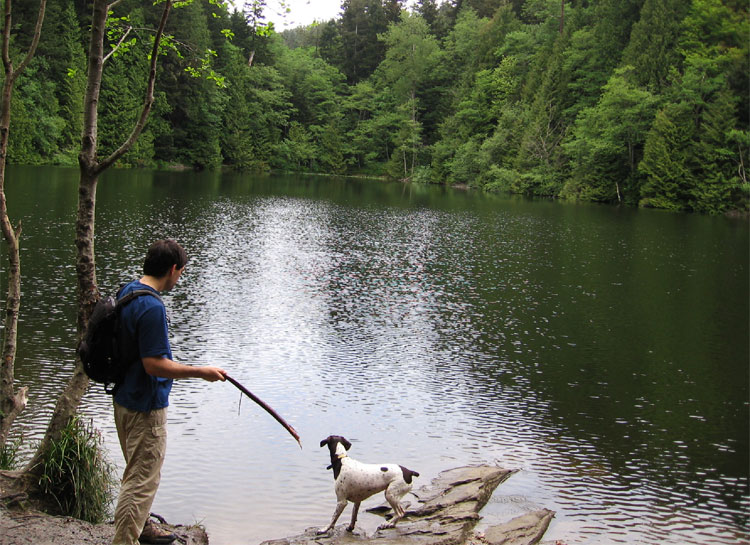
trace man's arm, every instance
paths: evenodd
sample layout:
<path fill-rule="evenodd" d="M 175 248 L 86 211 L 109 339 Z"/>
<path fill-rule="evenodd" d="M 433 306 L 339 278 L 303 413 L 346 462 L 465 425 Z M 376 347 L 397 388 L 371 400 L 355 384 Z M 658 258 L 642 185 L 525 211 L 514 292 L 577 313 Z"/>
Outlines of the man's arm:
<path fill-rule="evenodd" d="M 142 359 L 144 368 L 147 374 L 158 377 L 171 379 L 198 378 L 211 382 L 219 380 L 224 381 L 226 373 L 223 369 L 213 366 L 192 366 L 181 364 L 165 357 L 146 357 Z"/>

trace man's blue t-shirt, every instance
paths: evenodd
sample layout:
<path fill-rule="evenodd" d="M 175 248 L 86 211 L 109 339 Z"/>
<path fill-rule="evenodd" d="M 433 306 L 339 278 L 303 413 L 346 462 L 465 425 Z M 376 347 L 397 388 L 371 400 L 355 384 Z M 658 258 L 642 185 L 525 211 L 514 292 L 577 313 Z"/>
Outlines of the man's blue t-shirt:
<path fill-rule="evenodd" d="M 165 308 L 161 301 L 155 297 L 145 295 L 136 298 L 125 306 L 121 312 L 121 323 L 124 328 L 123 335 L 124 346 L 137 348 L 137 360 L 130 367 L 123 382 L 119 386 L 114 396 L 114 401 L 120 405 L 132 410 L 143 412 L 167 407 L 169 394 L 172 386 L 172 379 L 155 377 L 146 373 L 141 358 L 150 357 L 165 357 L 172 359 L 171 347 L 168 338 L 168 326 Z M 122 288 L 119 298 L 136 289 L 148 289 L 159 295 L 156 290 L 138 281 L 134 281 Z"/>

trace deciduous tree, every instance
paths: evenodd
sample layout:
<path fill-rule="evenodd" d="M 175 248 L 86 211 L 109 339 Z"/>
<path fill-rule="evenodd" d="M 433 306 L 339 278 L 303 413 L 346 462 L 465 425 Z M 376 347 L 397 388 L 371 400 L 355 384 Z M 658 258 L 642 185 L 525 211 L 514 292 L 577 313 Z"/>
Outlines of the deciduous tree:
<path fill-rule="evenodd" d="M 107 22 L 112 6 L 107 0 L 93 0 L 88 56 L 87 83 L 84 99 L 84 119 L 79 158 L 80 173 L 78 209 L 76 223 L 76 246 L 77 298 L 78 306 L 77 327 L 79 338 L 83 333 L 94 306 L 99 297 L 96 281 L 94 241 L 96 191 L 100 175 L 109 168 L 130 149 L 143 130 L 153 105 L 157 63 L 164 31 L 172 6 L 172 0 L 163 1 L 159 23 L 156 29 L 148 62 L 149 66 L 148 76 L 144 84 L 144 97 L 141 112 L 131 131 L 119 147 L 106 157 L 100 157 L 98 133 L 99 125 L 98 109 L 107 45 Z M 89 382 L 78 360 L 73 375 L 58 399 L 44 437 L 24 472 L 34 476 L 40 469 L 40 462 L 50 442 L 56 439 L 76 412 Z"/>
<path fill-rule="evenodd" d="M 6 298 L 2 352 L 2 360 L 0 364 L 0 449 L 5 449 L 9 431 L 13 422 L 26 406 L 28 387 L 15 388 L 14 375 L 17 341 L 17 331 L 20 307 L 21 292 L 20 247 L 21 228 L 20 221 L 15 227 L 9 218 L 5 191 L 6 171 L 6 161 L 11 114 L 11 102 L 14 86 L 19 76 L 28 65 L 35 53 L 40 37 L 45 14 L 46 0 L 40 0 L 37 18 L 28 50 L 16 66 L 11 56 L 10 43 L 13 26 L 12 19 L 12 0 L 5 0 L 1 52 L 4 71 L 2 94 L 0 98 L 0 225 L 4 239 L 8 247 L 8 286 Z"/>

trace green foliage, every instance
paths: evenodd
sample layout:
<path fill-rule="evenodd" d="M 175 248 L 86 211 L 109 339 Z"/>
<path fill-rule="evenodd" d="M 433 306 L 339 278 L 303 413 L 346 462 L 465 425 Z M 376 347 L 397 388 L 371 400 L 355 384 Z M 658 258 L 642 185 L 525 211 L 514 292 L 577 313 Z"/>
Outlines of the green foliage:
<path fill-rule="evenodd" d="M 178 163 L 199 169 L 226 166 L 240 170 L 279 170 L 372 174 L 563 198 L 624 203 L 714 214 L 750 209 L 746 169 L 750 144 L 750 26 L 746 5 L 719 0 L 608 0 L 564 2 L 564 25 L 559 0 L 465 0 L 458 2 L 383 0 L 344 0 L 339 18 L 277 35 L 266 17 L 265 0 L 231 4 L 217 0 L 189 0 L 175 3 L 160 56 L 154 106 L 145 130 L 120 165 L 149 166 Z M 18 81 L 14 95 L 8 158 L 13 163 L 75 163 L 79 146 L 86 61 L 83 45 L 89 17 L 85 3 L 50 0 L 38 56 Z M 107 57 L 99 107 L 99 148 L 102 156 L 117 148 L 132 129 L 142 108 L 152 33 L 161 11 L 156 4 L 124 0 L 114 4 L 108 27 Z M 14 60 L 28 44 L 34 3 L 20 2 L 12 51 Z"/>
<path fill-rule="evenodd" d="M 226 91 L 227 99 L 221 124 L 223 130 L 220 135 L 220 144 L 224 164 L 236 170 L 267 171 L 273 158 L 275 147 L 280 143 L 283 129 L 289 118 L 291 105 L 288 101 L 289 95 L 284 86 L 277 70 L 271 67 L 257 65 L 251 68 L 244 61 L 241 50 L 230 44 L 224 44 L 224 55 L 228 60 L 225 70 L 228 80 Z"/>
<path fill-rule="evenodd" d="M 573 138 L 564 146 L 571 159 L 572 173 L 560 196 L 599 201 L 637 201 L 639 194 L 637 166 L 640 161 L 646 136 L 654 118 L 656 102 L 651 93 L 631 83 L 630 78 L 633 69 L 627 68 L 616 71 L 605 86 L 602 97 L 596 106 L 582 111 L 577 120 L 573 133 Z"/>
<path fill-rule="evenodd" d="M 77 417 L 72 419 L 64 429 L 58 439 L 50 443 L 48 450 L 43 455 L 43 465 L 39 483 L 40 491 L 46 499 L 53 501 L 61 514 L 94 523 L 103 522 L 108 515 L 115 485 L 114 469 L 105 458 L 100 434 L 93 429 L 92 425 L 86 426 Z"/>
<path fill-rule="evenodd" d="M 11 119 L 8 158 L 11 163 L 34 164 L 51 163 L 60 148 L 66 123 L 60 115 L 60 107 L 55 95 L 55 85 L 53 81 L 46 79 L 45 74 L 49 72 L 49 65 L 46 59 L 36 57 L 18 79 L 12 102 L 14 115 Z"/>
<path fill-rule="evenodd" d="M 741 38 L 742 22 L 736 13 L 716 0 L 695 1 L 684 22 L 681 43 L 684 71 L 673 75 L 674 85 L 665 97 L 666 102 L 650 131 L 640 169 L 647 177 L 643 190 L 641 205 L 681 210 L 689 210 L 715 214 L 735 209 L 747 210 L 748 186 L 743 166 L 747 161 L 747 146 L 743 144 L 748 124 L 740 122 L 738 106 L 747 101 L 740 101 L 736 91 L 745 87 L 737 73 L 742 67 L 747 56 L 747 42 Z"/>

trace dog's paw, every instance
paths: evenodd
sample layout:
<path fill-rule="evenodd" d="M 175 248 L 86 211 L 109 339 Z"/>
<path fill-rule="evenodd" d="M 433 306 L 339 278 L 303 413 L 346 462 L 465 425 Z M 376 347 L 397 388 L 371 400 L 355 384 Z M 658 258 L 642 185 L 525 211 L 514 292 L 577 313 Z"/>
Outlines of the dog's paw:
<path fill-rule="evenodd" d="M 378 530 L 390 529 L 395 528 L 395 523 L 393 522 L 388 522 L 378 526 L 377 530 L 380 531 Z"/>
<path fill-rule="evenodd" d="M 331 533 L 332 528 L 328 527 L 326 528 L 321 528 L 317 530 L 316 535 L 327 535 Z"/>

